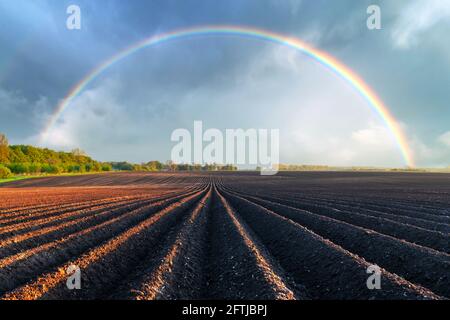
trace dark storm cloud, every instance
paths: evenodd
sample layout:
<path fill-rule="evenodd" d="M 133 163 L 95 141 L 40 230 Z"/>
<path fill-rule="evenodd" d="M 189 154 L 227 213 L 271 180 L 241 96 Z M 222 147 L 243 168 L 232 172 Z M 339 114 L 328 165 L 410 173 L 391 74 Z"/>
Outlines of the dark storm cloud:
<path fill-rule="evenodd" d="M 378 92 L 397 118 L 406 124 L 420 139 L 432 144 L 436 137 L 449 130 L 450 116 L 448 105 L 448 87 L 450 71 L 450 45 L 445 46 L 439 39 L 447 36 L 442 21 L 431 29 L 437 40 L 430 35 L 420 38 L 420 45 L 403 48 L 396 47 L 391 35 L 408 6 L 419 1 L 289 0 L 234 0 L 224 1 L 188 0 L 121 1 L 117 0 L 91 1 L 52 1 L 0 0 L 0 99 L 3 116 L 0 120 L 0 131 L 6 131 L 12 141 L 26 141 L 26 137 L 38 134 L 50 113 L 73 85 L 95 66 L 113 54 L 135 42 L 151 35 L 187 26 L 213 24 L 249 25 L 304 38 L 320 48 L 333 54 L 356 71 Z M 176 102 L 189 96 L 189 91 L 201 91 L 214 97 L 214 93 L 236 85 L 239 73 L 272 46 L 241 39 L 211 39 L 182 40 L 138 52 L 110 68 L 88 87 L 92 89 L 109 78 L 118 80 L 122 86 L 115 89 L 115 102 L 141 117 L 157 117 L 167 119 L 177 114 Z M 370 32 L 366 27 L 366 6 L 376 3 L 382 7 L 383 30 Z M 65 28 L 66 9 L 69 4 L 78 4 L 82 11 L 82 30 L 70 31 Z M 105 119 L 109 107 L 103 104 L 92 109 L 97 116 Z"/>
<path fill-rule="evenodd" d="M 82 9 L 82 31 L 69 31 L 65 29 L 66 7 L 74 1 L 38 1 L 34 2 L 2 0 L 0 4 L 2 8 L 0 19 L 5 27 L 0 30 L 0 38 L 2 42 L 2 51 L 8 65 L 3 67 L 0 85 L 4 89 L 13 91 L 20 90 L 27 99 L 33 100 L 44 95 L 54 104 L 85 74 L 97 64 L 117 51 L 140 39 L 156 33 L 175 28 L 199 24 L 222 23 L 257 24 L 264 25 L 264 7 L 271 7 L 273 21 L 286 21 L 285 17 L 274 15 L 277 6 L 267 5 L 255 7 L 250 1 L 219 2 L 205 1 L 136 1 L 131 5 L 122 1 L 75 1 Z M 229 65 L 207 64 L 209 57 L 205 57 L 203 69 L 220 68 L 228 71 Z M 175 52 L 170 59 L 175 63 L 187 63 Z M 161 74 L 160 79 L 164 80 L 165 71 L 155 70 Z M 217 51 L 212 54 L 225 54 Z M 198 68 L 199 78 L 202 71 Z M 278 12 L 283 13 L 282 6 Z M 23 110 L 24 114 L 29 110 Z"/>

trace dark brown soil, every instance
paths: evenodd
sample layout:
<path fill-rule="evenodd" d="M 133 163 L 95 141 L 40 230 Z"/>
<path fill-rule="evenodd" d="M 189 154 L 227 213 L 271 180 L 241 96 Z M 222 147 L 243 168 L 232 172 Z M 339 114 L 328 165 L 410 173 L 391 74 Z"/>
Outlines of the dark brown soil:
<path fill-rule="evenodd" d="M 413 173 L 283 172 L 273 176 L 260 176 L 254 172 L 218 173 L 120 173 L 65 177 L 51 177 L 18 181 L 2 185 L 0 189 L 0 297 L 4 299 L 310 299 L 435 299 L 450 298 L 450 175 Z M 78 290 L 68 290 L 66 269 L 71 265 L 80 267 L 82 288 Z M 368 277 L 367 268 L 374 263 L 381 268 L 381 289 L 370 290 L 366 284 Z"/>

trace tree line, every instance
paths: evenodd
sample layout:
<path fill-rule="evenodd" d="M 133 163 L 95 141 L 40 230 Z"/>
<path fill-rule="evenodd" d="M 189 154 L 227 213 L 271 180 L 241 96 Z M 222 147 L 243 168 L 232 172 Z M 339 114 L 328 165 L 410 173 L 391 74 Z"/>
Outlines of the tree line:
<path fill-rule="evenodd" d="M 46 148 L 42 148 L 26 145 L 9 145 L 7 137 L 3 134 L 0 134 L 0 179 L 7 178 L 13 175 L 27 175 L 73 173 L 100 172 L 115 171 L 213 171 L 222 170 L 233 171 L 238 169 L 231 165 L 208 164 L 204 165 L 175 164 L 169 161 L 164 164 L 158 161 L 152 161 L 140 164 L 134 164 L 126 162 L 100 162 L 93 159 L 80 149 L 75 149 L 70 152 L 55 151 Z"/>
<path fill-rule="evenodd" d="M 325 171 L 331 169 L 331 167 L 324 165 L 305 165 L 285 164 L 279 164 L 278 166 L 278 170 L 281 171 Z"/>
<path fill-rule="evenodd" d="M 236 171 L 237 167 L 232 165 L 208 164 L 203 165 L 199 164 L 176 164 L 170 161 L 164 163 L 157 161 L 151 161 L 147 163 L 137 164 L 133 164 L 126 162 L 111 162 L 112 169 L 120 171 L 185 171 Z"/>
<path fill-rule="evenodd" d="M 112 170 L 111 164 L 99 162 L 94 160 L 79 149 L 75 149 L 71 152 L 54 151 L 46 148 L 42 148 L 26 145 L 8 145 L 8 140 L 5 135 L 0 134 L 0 178 L 6 178 L 11 175 L 38 174 L 82 173 L 87 172 L 95 172 L 108 171 Z"/>

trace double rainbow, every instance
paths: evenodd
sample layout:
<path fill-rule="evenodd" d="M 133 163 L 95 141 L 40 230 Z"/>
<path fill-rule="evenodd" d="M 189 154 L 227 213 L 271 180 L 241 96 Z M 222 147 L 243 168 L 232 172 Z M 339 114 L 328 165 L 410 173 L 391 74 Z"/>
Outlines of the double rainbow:
<path fill-rule="evenodd" d="M 147 47 L 182 38 L 206 36 L 210 35 L 217 36 L 235 36 L 253 38 L 286 46 L 295 49 L 312 58 L 343 79 L 347 82 L 366 100 L 368 104 L 382 119 L 393 136 L 404 159 L 406 165 L 410 167 L 414 167 L 413 159 L 405 136 L 398 124 L 396 120 L 381 100 L 371 88 L 355 73 L 346 66 L 328 54 L 312 47 L 299 39 L 275 33 L 265 30 L 251 27 L 237 26 L 202 26 L 176 30 L 170 32 L 152 36 L 136 43 L 114 55 L 100 64 L 90 72 L 74 86 L 60 103 L 50 118 L 48 123 L 41 134 L 41 143 L 45 142 L 51 130 L 61 115 L 75 97 L 93 80 L 109 67 L 139 50 Z"/>

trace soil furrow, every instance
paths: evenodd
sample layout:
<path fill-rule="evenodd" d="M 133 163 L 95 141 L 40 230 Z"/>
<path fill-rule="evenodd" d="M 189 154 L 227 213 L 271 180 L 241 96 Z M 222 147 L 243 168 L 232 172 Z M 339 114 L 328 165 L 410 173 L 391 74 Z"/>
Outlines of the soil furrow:
<path fill-rule="evenodd" d="M 3 228 L 0 228 L 0 239 L 4 239 L 13 236 L 31 232 L 37 229 L 41 232 L 46 227 L 53 227 L 57 228 L 60 224 L 77 219 L 80 219 L 103 212 L 113 210 L 121 207 L 134 205 L 135 207 L 142 206 L 149 203 L 171 198 L 175 195 L 165 195 L 167 196 L 144 198 L 137 200 L 130 199 L 130 200 L 112 204 L 113 205 L 105 205 L 100 208 L 94 206 L 94 210 L 87 209 L 85 210 L 69 212 L 47 218 L 40 219 L 33 221 L 27 221 Z M 177 196 L 188 193 L 178 193 Z"/>
<path fill-rule="evenodd" d="M 293 201 L 270 196 L 264 196 L 260 199 L 265 199 L 269 201 L 308 211 L 317 214 L 325 216 L 369 229 L 413 243 L 440 251 L 450 253 L 450 235 L 436 231 L 432 231 L 421 228 L 382 218 L 373 217 L 358 213 L 346 211 L 322 205 L 309 204 L 308 202 Z"/>
<path fill-rule="evenodd" d="M 308 292 L 313 298 L 330 299 L 438 299 L 439 297 L 427 289 L 409 282 L 404 279 L 381 268 L 382 288 L 370 290 L 367 286 L 367 268 L 371 265 L 367 261 L 318 235 L 301 225 L 289 219 L 283 217 L 257 204 L 232 194 L 226 193 L 227 198 L 241 214 L 244 219 L 257 234 L 285 270 L 289 273 L 300 283 L 304 284 Z M 273 230 L 281 230 L 274 233 Z"/>
<path fill-rule="evenodd" d="M 103 242 L 115 237 L 152 216 L 157 212 L 168 206 L 174 206 L 174 203 L 182 203 L 196 196 L 196 194 L 186 197 L 176 197 L 172 199 L 159 202 L 132 211 L 92 227 L 77 232 L 57 241 L 45 244 L 41 246 L 24 251 L 12 256 L 0 260 L 0 293 L 8 291 L 48 269 L 66 261 Z"/>
<path fill-rule="evenodd" d="M 165 197 L 157 200 L 152 199 L 148 201 L 135 203 L 132 202 L 113 209 L 94 213 L 86 217 L 83 217 L 69 222 L 46 228 L 39 229 L 36 231 L 19 235 L 0 241 L 0 258 L 3 258 L 9 255 L 13 255 L 44 244 L 52 241 L 56 241 L 62 238 L 70 236 L 72 234 L 99 224 L 123 214 L 158 201 L 169 200 L 170 198 Z M 187 196 L 189 193 L 181 195 Z"/>
<path fill-rule="evenodd" d="M 410 281 L 421 285 L 440 295 L 450 297 L 449 285 L 450 255 L 413 244 L 369 230 L 327 217 L 322 216 L 306 211 L 254 197 L 244 196 L 243 197 L 265 208 L 294 221 L 350 251 Z M 422 270 L 430 270 L 425 274 Z"/>
<path fill-rule="evenodd" d="M 117 281 L 130 270 L 151 247 L 147 241 L 151 239 L 158 240 L 177 220 L 183 212 L 199 199 L 203 192 L 198 192 L 164 208 L 118 235 L 102 244 L 90 250 L 78 258 L 69 261 L 58 267 L 53 271 L 40 276 L 35 280 L 4 295 L 1 299 L 63 299 L 67 298 L 76 299 L 93 299 L 101 294 L 105 294 L 116 285 Z M 83 290 L 68 290 L 66 285 L 67 277 L 66 270 L 72 265 L 77 266 L 81 271 L 83 282 Z"/>
<path fill-rule="evenodd" d="M 180 224 L 180 228 L 173 230 L 166 238 L 162 247 L 165 248 L 156 254 L 151 255 L 141 262 L 132 275 L 128 276 L 121 280 L 121 284 L 114 294 L 109 296 L 110 299 L 127 299 L 144 300 L 167 299 L 198 299 L 202 282 L 204 277 L 203 270 L 203 256 L 205 248 L 204 235 L 210 206 L 212 190 L 210 186 L 209 190 L 197 204 L 188 217 Z"/>
<path fill-rule="evenodd" d="M 363 204 L 359 203 L 358 204 L 349 202 L 347 203 L 343 201 L 334 201 L 327 199 L 322 199 L 306 197 L 301 197 L 289 196 L 277 193 L 275 197 L 285 200 L 290 200 L 294 202 L 299 202 L 314 205 L 324 206 L 341 210 L 368 215 L 375 217 L 385 218 L 389 220 L 394 220 L 394 221 L 415 226 L 432 231 L 439 231 L 445 233 L 450 233 L 450 224 L 446 223 L 441 223 L 416 217 L 405 216 L 368 209 Z"/>

